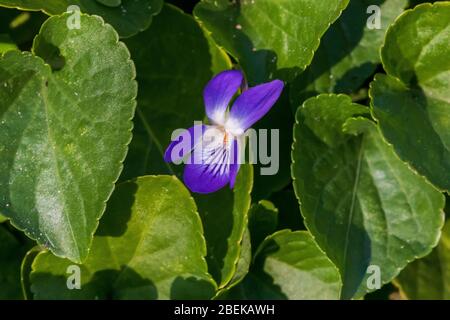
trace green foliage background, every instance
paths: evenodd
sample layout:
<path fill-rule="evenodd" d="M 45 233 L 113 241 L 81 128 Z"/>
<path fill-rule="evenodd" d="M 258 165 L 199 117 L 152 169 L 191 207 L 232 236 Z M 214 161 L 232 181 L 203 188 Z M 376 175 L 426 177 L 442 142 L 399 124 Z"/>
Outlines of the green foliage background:
<path fill-rule="evenodd" d="M 368 0 L 171 0 L 0 0 L 0 299 L 450 299 L 450 230 L 448 197 L 450 181 L 450 1 Z M 163 162 L 163 153 L 174 129 L 190 127 L 193 121 L 205 119 L 202 90 L 212 76 L 230 68 L 242 69 L 250 86 L 278 78 L 287 85 L 278 103 L 255 127 L 280 130 L 280 170 L 275 176 L 260 176 L 260 165 L 242 165 L 234 189 L 225 188 L 211 195 L 191 194 L 181 182 L 182 168 Z M 81 8 L 80 29 L 68 29 L 67 22 L 75 14 L 65 12 L 72 4 Z M 373 4 L 380 8 L 380 28 L 370 28 Z M 81 288 L 70 289 L 73 266 L 80 269 Z M 374 268 L 379 271 L 380 288 L 374 285 Z"/>

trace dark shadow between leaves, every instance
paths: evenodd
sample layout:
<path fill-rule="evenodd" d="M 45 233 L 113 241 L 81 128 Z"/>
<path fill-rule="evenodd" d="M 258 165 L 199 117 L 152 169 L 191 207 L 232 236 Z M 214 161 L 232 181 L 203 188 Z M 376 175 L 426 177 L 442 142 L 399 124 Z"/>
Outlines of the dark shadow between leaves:
<path fill-rule="evenodd" d="M 135 195 L 138 189 L 137 181 L 131 181 L 121 185 L 121 187 L 116 189 L 108 202 L 106 210 L 102 218 L 96 233 L 97 236 L 121 237 L 126 231 L 128 222 L 131 217 L 132 209 L 135 199 Z"/>
<path fill-rule="evenodd" d="M 376 70 L 377 66 L 375 63 L 367 62 L 360 65 L 352 68 L 346 71 L 346 72 L 342 77 L 337 80 L 335 86 L 334 91 L 336 92 L 348 94 L 352 93 L 352 91 L 348 90 L 349 86 L 349 83 L 356 82 L 363 84 L 367 77 L 361 77 L 361 74 L 370 74 Z"/>
<path fill-rule="evenodd" d="M 267 155 L 263 155 L 270 159 L 270 163 L 266 164 L 261 164 L 261 153 L 262 149 L 258 146 L 258 163 L 254 165 L 254 183 L 252 193 L 252 201 L 255 202 L 263 199 L 267 199 L 273 192 L 279 191 L 286 187 L 291 182 L 291 174 L 290 170 L 293 127 L 295 120 L 289 106 L 289 87 L 286 86 L 280 98 L 274 106 L 253 128 L 257 130 L 267 130 Z M 269 175 L 263 175 L 261 169 L 266 167 L 275 166 L 275 161 L 278 161 L 278 170 L 275 174 Z M 277 132 L 274 130 L 278 130 L 278 140 L 274 143 L 271 139 L 271 135 Z M 258 135 L 258 144 L 262 138 L 262 135 Z"/>
<path fill-rule="evenodd" d="M 149 279 L 145 279 L 143 278 L 131 268 L 127 266 L 123 267 L 122 265 L 121 271 L 116 275 L 114 283 L 111 290 L 112 294 L 111 299 L 128 300 L 154 300 L 158 298 L 158 294 L 157 289 L 153 282 Z"/>
<path fill-rule="evenodd" d="M 279 246 L 272 238 L 264 243 L 264 249 L 256 256 L 252 266 L 251 275 L 254 279 L 253 284 L 257 289 L 255 290 L 260 299 L 268 299 L 283 300 L 288 298 L 284 292 L 283 293 L 282 287 L 275 283 L 273 277 L 265 271 L 265 261 L 268 256 L 275 253 L 281 250 Z"/>
<path fill-rule="evenodd" d="M 214 296 L 215 292 L 215 288 L 212 283 L 204 280 L 192 277 L 185 278 L 181 277 L 176 277 L 172 283 L 170 293 L 170 299 L 175 300 L 191 300 L 210 299 Z"/>

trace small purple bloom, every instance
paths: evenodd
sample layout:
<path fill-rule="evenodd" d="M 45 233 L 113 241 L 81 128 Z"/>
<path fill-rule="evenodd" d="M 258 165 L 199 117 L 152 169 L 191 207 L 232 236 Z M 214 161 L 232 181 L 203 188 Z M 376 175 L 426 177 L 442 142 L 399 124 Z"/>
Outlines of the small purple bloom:
<path fill-rule="evenodd" d="M 192 192 L 201 193 L 212 193 L 222 188 L 229 183 L 232 189 L 239 169 L 239 160 L 246 145 L 242 142 L 246 130 L 263 117 L 272 107 L 278 99 L 283 89 L 284 85 L 282 81 L 276 80 L 249 88 L 236 98 L 230 110 L 228 108 L 230 102 L 243 83 L 243 74 L 235 69 L 218 73 L 206 86 L 203 93 L 206 113 L 212 125 L 197 124 L 175 136 L 166 150 L 164 158 L 166 162 L 172 162 L 176 163 L 185 162 L 184 181 L 186 185 Z"/>

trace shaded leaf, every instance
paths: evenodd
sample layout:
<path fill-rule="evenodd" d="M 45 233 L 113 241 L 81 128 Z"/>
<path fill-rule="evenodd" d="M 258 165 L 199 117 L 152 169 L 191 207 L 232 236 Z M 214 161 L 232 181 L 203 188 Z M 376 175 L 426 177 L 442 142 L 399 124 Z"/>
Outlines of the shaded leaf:
<path fill-rule="evenodd" d="M 78 6 L 83 13 L 102 16 L 106 22 L 110 24 L 117 30 L 121 37 L 129 37 L 137 33 L 146 29 L 150 26 L 153 16 L 159 13 L 164 0 L 145 0 L 123 1 L 122 3 L 115 1 L 117 6 L 106 6 L 104 2 L 112 0 L 91 0 L 87 1 L 83 0 L 0 0 L 0 6 L 11 8 L 17 8 L 22 10 L 41 11 L 49 15 L 58 15 L 66 12 L 70 6 L 74 5 Z"/>
<path fill-rule="evenodd" d="M 379 266 L 382 284 L 391 281 L 411 260 L 427 255 L 437 243 L 444 218 L 443 212 L 444 196 L 423 178 L 415 173 L 397 157 L 392 147 L 383 140 L 374 122 L 364 117 L 368 116 L 368 108 L 352 103 L 348 96 L 338 95 L 321 95 L 306 101 L 297 111 L 297 122 L 294 129 L 293 160 L 292 171 L 295 189 L 306 225 L 319 245 L 339 268 L 343 281 L 342 298 L 347 299 L 354 297 L 358 298 L 371 289 L 365 280 L 373 273 L 366 272 L 369 266 Z"/>
<path fill-rule="evenodd" d="M 294 111 L 305 99 L 320 93 L 351 93 L 355 92 L 374 71 L 380 62 L 379 50 L 383 42 L 387 28 L 404 9 L 408 0 L 353 0 L 348 6 L 337 21 L 330 27 L 321 40 L 321 44 L 315 55 L 311 64 L 294 82 L 291 89 L 292 106 Z M 377 13 L 372 11 L 366 12 L 370 6 L 378 6 L 380 10 L 380 29 L 369 29 L 367 25 L 369 18 Z"/>
<path fill-rule="evenodd" d="M 331 24 L 341 13 L 348 3 L 348 0 L 331 0 L 327 1 L 305 0 L 289 1 L 263 0 L 251 1 L 203 0 L 194 8 L 194 14 L 211 33 L 215 41 L 239 61 L 247 76 L 250 84 L 260 83 L 272 78 L 291 79 L 311 62 L 314 52 L 319 45 L 319 40 Z"/>
<path fill-rule="evenodd" d="M 415 261 L 408 265 L 400 274 L 396 279 L 395 283 L 399 285 L 403 294 L 409 299 L 418 300 L 430 299 L 431 300 L 450 300 L 450 220 L 445 224 L 438 246 L 426 257 Z"/>
<path fill-rule="evenodd" d="M 382 52 L 383 65 L 388 75 L 377 75 L 371 85 L 370 94 L 373 114 L 378 121 L 382 132 L 387 141 L 393 145 L 398 155 L 422 175 L 426 176 L 430 181 L 442 190 L 450 190 L 450 103 L 449 99 L 450 91 L 450 45 L 450 2 L 436 2 L 434 5 L 426 4 L 420 5 L 402 15 L 388 30 Z"/>
<path fill-rule="evenodd" d="M 118 42 L 117 33 L 97 17 L 81 16 L 83 27 L 79 30 L 68 30 L 66 26 L 67 15 L 49 18 L 34 43 L 34 55 L 26 52 L 9 51 L 0 60 L 0 210 L 18 228 L 56 254 L 78 262 L 86 258 L 93 234 L 120 172 L 131 136 L 131 119 L 134 113 L 136 89 L 134 66 L 124 45 Z M 59 71 L 53 70 L 44 60 Z"/>
<path fill-rule="evenodd" d="M 69 260 L 58 258 L 48 252 L 40 253 L 36 258 L 32 266 L 33 270 L 30 277 L 32 285 L 31 289 L 35 299 L 204 299 L 212 297 L 216 286 L 207 272 L 207 265 L 205 261 L 206 249 L 201 222 L 194 202 L 186 188 L 175 177 L 163 176 L 145 176 L 119 185 L 108 203 L 108 209 L 103 218 L 94 240 L 91 251 L 85 263 L 79 266 L 81 273 L 81 290 L 68 290 L 66 283 L 68 275 L 67 268 L 73 264 Z"/>

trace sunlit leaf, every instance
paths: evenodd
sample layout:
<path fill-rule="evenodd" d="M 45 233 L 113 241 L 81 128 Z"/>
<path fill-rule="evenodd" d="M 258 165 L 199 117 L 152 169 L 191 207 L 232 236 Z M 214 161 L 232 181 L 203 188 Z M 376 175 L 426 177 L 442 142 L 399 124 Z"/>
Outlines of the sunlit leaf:
<path fill-rule="evenodd" d="M 250 0 L 240 1 L 218 0 L 203 0 L 195 6 L 194 14 L 211 33 L 213 38 L 239 61 L 245 72 L 251 84 L 263 82 L 270 78 L 281 78 L 289 80 L 310 63 L 319 44 L 320 39 L 330 25 L 341 13 L 348 3 L 348 0 L 330 0 L 326 1 L 308 0 L 284 1 L 276 0 Z"/>
<path fill-rule="evenodd" d="M 375 123 L 367 118 L 369 109 L 357 104 L 353 104 L 348 96 L 340 95 L 321 95 L 306 101 L 297 111 L 297 122 L 294 129 L 293 160 L 292 171 L 295 189 L 306 225 L 319 245 L 339 268 L 343 282 L 342 298 L 357 298 L 376 288 L 367 281 L 374 268 L 379 271 L 380 284 L 389 282 L 412 260 L 427 255 L 437 243 L 444 218 L 444 196 L 423 178 L 414 172 L 398 158 L 392 147 L 384 141 Z"/>
<path fill-rule="evenodd" d="M 124 45 L 118 42 L 117 33 L 98 17 L 82 16 L 83 27 L 79 30 L 67 30 L 65 16 L 51 17 L 44 25 L 34 43 L 34 54 L 9 50 L 0 60 L 0 211 L 18 228 L 56 254 L 79 262 L 87 256 L 92 237 L 121 169 L 131 135 L 132 122 L 135 106 L 136 87 L 134 66 Z"/>
<path fill-rule="evenodd" d="M 382 51 L 383 66 L 388 75 L 378 74 L 371 86 L 370 92 L 373 114 L 379 123 L 382 133 L 389 143 L 393 145 L 398 155 L 422 175 L 426 176 L 430 181 L 442 190 L 450 190 L 450 64 L 450 2 L 437 2 L 433 4 L 423 4 L 404 14 L 389 28 Z"/>
<path fill-rule="evenodd" d="M 214 296 L 215 284 L 207 272 L 205 240 L 203 236 L 202 225 L 194 202 L 186 188 L 175 177 L 163 176 L 146 176 L 119 185 L 108 203 L 108 209 L 101 221 L 101 225 L 96 234 L 90 254 L 84 264 L 80 266 L 81 290 L 69 290 L 66 284 L 71 273 L 66 271 L 73 263 L 65 259 L 58 258 L 48 252 L 40 253 L 32 264 L 31 289 L 36 299 L 206 299 Z"/>

